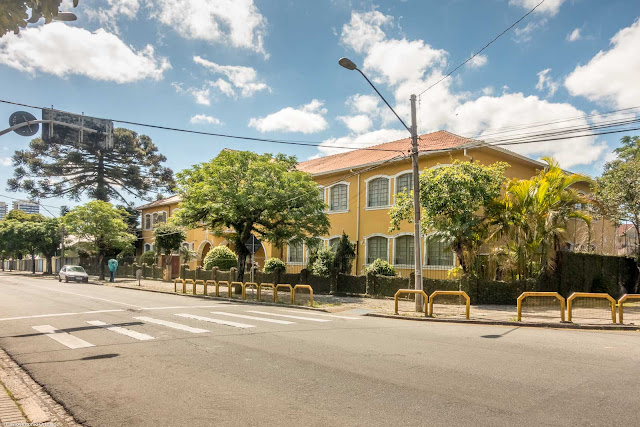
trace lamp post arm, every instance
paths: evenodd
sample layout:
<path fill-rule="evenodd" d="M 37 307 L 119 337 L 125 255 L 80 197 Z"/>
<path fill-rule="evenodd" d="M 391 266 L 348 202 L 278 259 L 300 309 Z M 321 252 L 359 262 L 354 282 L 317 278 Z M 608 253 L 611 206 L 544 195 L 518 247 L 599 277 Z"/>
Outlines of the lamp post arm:
<path fill-rule="evenodd" d="M 355 68 L 366 80 L 375 91 L 399 120 L 403 125 L 406 129 L 408 131 L 412 134 L 411 128 L 408 127 L 391 106 L 384 97 L 373 84 L 368 78 L 359 68 Z"/>

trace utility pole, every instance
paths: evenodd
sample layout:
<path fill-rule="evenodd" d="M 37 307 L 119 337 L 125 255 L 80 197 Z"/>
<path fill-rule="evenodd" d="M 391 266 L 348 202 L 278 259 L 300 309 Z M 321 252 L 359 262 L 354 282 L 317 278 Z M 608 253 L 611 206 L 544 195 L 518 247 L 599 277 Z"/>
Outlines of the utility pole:
<path fill-rule="evenodd" d="M 414 215 L 414 262 L 415 272 L 414 270 L 415 281 L 414 288 L 417 290 L 423 290 L 421 251 L 421 225 L 420 221 L 421 217 L 419 182 L 419 153 L 417 129 L 416 108 L 416 95 L 412 94 L 410 98 L 411 104 L 411 137 L 412 141 L 413 193 Z M 415 300 L 415 305 L 416 312 L 422 312 L 424 307 L 423 295 L 416 293 Z"/>

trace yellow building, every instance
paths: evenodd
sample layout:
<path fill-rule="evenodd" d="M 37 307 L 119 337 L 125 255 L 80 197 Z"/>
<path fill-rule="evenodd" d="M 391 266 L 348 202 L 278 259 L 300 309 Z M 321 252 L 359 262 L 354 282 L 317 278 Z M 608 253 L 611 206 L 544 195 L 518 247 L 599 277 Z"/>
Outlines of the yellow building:
<path fill-rule="evenodd" d="M 398 231 L 389 234 L 389 211 L 398 192 L 412 189 L 412 166 L 409 156 L 411 142 L 409 138 L 375 146 L 376 150 L 361 149 L 302 162 L 298 165 L 298 169 L 309 173 L 318 184 L 320 195 L 324 200 L 330 223 L 330 233 L 320 237 L 324 246 L 335 245 L 344 231 L 355 244 L 357 254 L 352 273 L 362 274 L 364 267 L 377 258 L 382 258 L 393 264 L 400 275 L 408 276 L 413 269 L 414 260 L 413 239 L 413 224 L 404 223 Z M 511 165 L 506 171 L 507 178 L 529 179 L 544 168 L 545 164 L 496 146 L 491 146 L 444 131 L 419 136 L 419 171 L 449 164 L 456 160 L 471 161 L 489 164 L 501 161 Z M 438 240 L 426 234 L 422 240 L 423 273 L 425 277 L 446 278 L 446 272 L 456 265 L 454 253 Z M 139 207 L 142 217 L 144 249 L 153 249 L 152 231 L 155 224 L 166 221 L 178 207 L 180 196 L 173 196 Z M 288 271 L 300 271 L 306 264 L 309 253 L 304 244 L 286 246 L 282 253 L 267 243 L 263 243 L 263 247 L 256 255 L 256 260 L 261 266 L 265 258 L 276 257 L 283 259 L 287 264 Z M 223 244 L 233 247 L 224 237 L 215 237 L 203 229 L 188 230 L 185 245 L 198 253 L 198 265 L 212 246 Z M 596 252 L 602 253 L 599 242 L 615 241 L 615 228 L 608 222 L 600 227 L 602 235 L 591 234 L 588 244 L 594 245 Z M 583 244 L 586 227 L 579 225 L 570 231 Z M 605 253 L 613 253 L 608 244 L 604 244 Z M 604 239 L 609 234 L 614 237 Z"/>

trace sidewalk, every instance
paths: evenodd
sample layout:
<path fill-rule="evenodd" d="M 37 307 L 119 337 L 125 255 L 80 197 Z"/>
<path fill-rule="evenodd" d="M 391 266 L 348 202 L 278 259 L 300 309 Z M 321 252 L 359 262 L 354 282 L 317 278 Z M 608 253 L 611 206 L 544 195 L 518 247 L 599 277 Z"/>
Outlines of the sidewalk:
<path fill-rule="evenodd" d="M 441 297 L 434 303 L 433 316 L 425 319 L 424 313 L 416 313 L 415 302 L 404 298 L 398 301 L 399 316 L 394 314 L 394 298 L 377 298 L 323 295 L 315 294 L 313 308 L 334 313 L 347 312 L 377 316 L 410 318 L 416 320 L 441 321 L 532 326 L 621 329 L 628 330 L 640 330 L 640 303 L 625 304 L 624 317 L 625 325 L 612 324 L 610 305 L 600 301 L 584 300 L 586 304 L 574 306 L 572 323 L 561 323 L 559 305 L 526 303 L 523 306 L 521 322 L 517 322 L 517 305 L 471 305 L 470 310 L 470 320 L 465 319 L 465 307 L 457 297 L 451 298 Z M 132 278 L 117 278 L 115 283 L 99 280 L 97 276 L 91 276 L 89 282 L 93 284 L 168 293 L 174 293 L 174 283 L 145 279 L 138 281 Z M 279 289 L 278 294 L 279 303 L 290 303 L 290 293 Z M 262 301 L 273 304 L 273 294 L 271 290 L 262 290 Z M 305 291 L 299 294 L 299 307 L 306 305 L 309 309 L 308 296 Z M 247 289 L 247 299 L 255 302 L 255 290 Z M 225 298 L 229 295 L 226 286 L 220 286 L 220 297 Z M 215 298 L 215 286 L 209 286 L 208 295 Z M 197 295 L 203 297 L 203 285 L 197 285 Z M 192 295 L 192 286 L 189 282 L 186 287 L 186 295 Z M 35 275 L 43 279 L 58 280 L 52 276 Z M 178 282 L 177 290 L 182 296 L 182 285 Z M 241 301 L 240 295 L 234 295 L 234 300 Z M 23 272 L 13 272 L 30 277 L 34 277 Z"/>

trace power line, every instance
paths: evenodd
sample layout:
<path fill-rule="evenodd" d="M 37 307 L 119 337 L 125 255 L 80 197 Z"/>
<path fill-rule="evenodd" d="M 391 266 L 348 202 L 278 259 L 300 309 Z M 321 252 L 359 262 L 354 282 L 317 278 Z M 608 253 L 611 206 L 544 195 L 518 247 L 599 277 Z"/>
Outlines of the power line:
<path fill-rule="evenodd" d="M 248 141 L 263 142 L 288 145 L 317 147 L 324 146 L 327 144 L 321 141 L 308 141 L 288 140 L 261 138 L 245 136 L 216 133 L 180 128 L 170 127 L 130 121 L 114 119 L 107 119 L 117 123 L 125 124 L 144 127 L 179 132 L 193 134 Z M 401 152 L 398 150 L 366 147 L 343 146 L 331 145 L 331 148 L 335 148 L 349 150 L 354 150 L 356 149 L 370 151 L 395 152 Z M 49 108 L 35 106 L 27 104 L 9 101 L 0 99 L 0 102 L 13 105 L 36 109 L 47 109 Z"/>
<path fill-rule="evenodd" d="M 528 12 L 506 29 L 495 37 L 483 47 L 478 51 L 457 66 L 450 72 L 444 76 L 436 82 L 421 92 L 418 96 L 420 96 L 450 76 L 461 67 L 467 63 L 482 52 L 502 36 L 514 27 L 537 9 L 541 5 L 543 4 L 545 0 L 542 0 L 534 7 Z"/>

